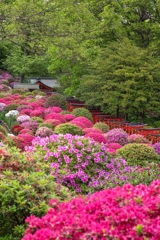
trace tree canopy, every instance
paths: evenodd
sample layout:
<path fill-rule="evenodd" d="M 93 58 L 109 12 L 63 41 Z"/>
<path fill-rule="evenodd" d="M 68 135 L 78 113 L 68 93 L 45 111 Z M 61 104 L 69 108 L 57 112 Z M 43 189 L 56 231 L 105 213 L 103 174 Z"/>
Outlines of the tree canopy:
<path fill-rule="evenodd" d="M 68 96 L 76 96 L 90 105 L 96 105 L 101 107 L 104 111 L 111 112 L 115 112 L 117 108 L 131 115 L 139 115 L 143 117 L 149 111 L 155 111 L 159 113 L 159 91 L 160 87 L 159 74 L 159 59 L 160 47 L 159 43 L 160 27 L 160 0 L 111 0 L 82 0 L 78 1 L 70 0 L 6 0 L 0 0 L 0 47 L 1 51 L 0 60 L 0 66 L 10 71 L 12 74 L 21 76 L 21 80 L 26 76 L 40 75 L 47 76 L 53 76 L 58 78 L 64 91 L 64 94 Z"/>

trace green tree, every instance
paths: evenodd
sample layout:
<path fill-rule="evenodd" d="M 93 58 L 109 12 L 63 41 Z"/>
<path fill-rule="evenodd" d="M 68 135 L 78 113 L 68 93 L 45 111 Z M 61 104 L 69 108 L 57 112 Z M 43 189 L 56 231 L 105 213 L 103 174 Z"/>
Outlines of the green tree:
<path fill-rule="evenodd" d="M 93 63 L 93 67 L 94 77 L 88 76 L 84 76 L 78 91 L 77 92 L 79 98 L 89 104 L 90 103 L 101 106 L 102 109 L 107 112 L 115 113 L 117 109 L 122 109 L 122 111 L 136 117 L 140 116 L 143 120 L 148 111 L 160 112 L 159 103 L 160 92 L 159 94 L 160 85 L 159 76 L 160 78 L 159 68 L 160 66 L 159 59 L 154 57 L 154 52 L 156 56 L 156 54 L 153 49 L 142 49 L 136 46 L 127 39 L 123 40 L 118 42 L 114 42 L 104 49 L 102 49 L 102 52 L 99 58 Z"/>

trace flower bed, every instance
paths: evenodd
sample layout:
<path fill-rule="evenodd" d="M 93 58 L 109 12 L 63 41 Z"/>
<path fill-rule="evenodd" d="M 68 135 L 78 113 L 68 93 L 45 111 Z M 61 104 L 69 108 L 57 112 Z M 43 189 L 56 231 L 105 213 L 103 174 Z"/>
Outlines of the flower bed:
<path fill-rule="evenodd" d="M 160 192 L 160 181 L 154 181 L 150 186 L 138 185 L 134 187 L 132 185 L 128 184 L 121 187 L 117 187 L 111 190 L 107 189 L 103 191 L 97 192 L 94 194 L 85 198 L 79 197 L 68 202 L 59 204 L 54 200 L 49 202 L 52 207 L 44 217 L 40 218 L 33 216 L 27 218 L 26 222 L 28 225 L 25 235 L 21 240 L 38 240 L 61 239 L 65 240 L 69 239 L 73 240 L 78 239 L 99 239 L 103 240 L 108 239 L 137 239 L 135 240 L 150 239 L 156 240 L 160 239 L 160 200 L 159 196 Z"/>

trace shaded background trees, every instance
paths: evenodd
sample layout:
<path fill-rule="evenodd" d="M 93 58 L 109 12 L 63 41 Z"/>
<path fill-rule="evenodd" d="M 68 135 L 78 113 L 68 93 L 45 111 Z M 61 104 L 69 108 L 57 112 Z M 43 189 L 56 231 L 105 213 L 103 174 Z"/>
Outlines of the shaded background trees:
<path fill-rule="evenodd" d="M 9 70 L 12 74 L 21 76 L 21 81 L 26 76 L 54 76 L 58 78 L 64 91 L 64 94 L 68 96 L 76 96 L 91 106 L 98 106 L 106 112 L 115 113 L 118 109 L 130 117 L 136 119 L 140 117 L 144 119 L 148 112 L 160 113 L 159 104 L 160 91 L 159 70 L 159 57 L 160 47 L 159 43 L 160 27 L 160 0 L 155 0 L 151 1 L 147 0 L 137 1 L 139 0 L 116 0 L 112 1 L 108 0 L 81 0 L 77 2 L 72 0 L 61 0 L 49 1 L 19 0 L 1 0 L 0 5 L 0 46 L 1 52 L 0 61 L 1 67 Z"/>

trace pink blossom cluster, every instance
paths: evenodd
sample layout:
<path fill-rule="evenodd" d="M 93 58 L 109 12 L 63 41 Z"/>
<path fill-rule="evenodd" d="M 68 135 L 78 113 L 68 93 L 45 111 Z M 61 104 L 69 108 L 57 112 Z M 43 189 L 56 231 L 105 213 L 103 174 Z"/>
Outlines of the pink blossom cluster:
<path fill-rule="evenodd" d="M 74 118 L 71 122 L 70 120 L 70 124 L 76 125 L 76 126 L 81 128 L 83 130 L 85 127 L 84 123 L 80 122 L 81 121 L 76 121 Z"/>
<path fill-rule="evenodd" d="M 37 102 L 30 102 L 28 105 L 32 107 L 34 109 L 39 108 L 37 107 L 42 107 L 43 105 L 40 101 L 40 100 Z"/>
<path fill-rule="evenodd" d="M 44 119 L 44 120 L 53 119 L 59 120 L 61 123 L 65 123 L 66 122 L 65 118 L 62 114 L 58 113 L 49 113 L 51 114 L 47 114 Z"/>
<path fill-rule="evenodd" d="M 118 187 L 97 192 L 89 196 L 84 198 L 80 196 L 71 200 L 68 202 L 56 203 L 58 202 L 54 199 L 50 201 L 51 208 L 48 211 L 46 215 L 41 218 L 33 216 L 28 217 L 26 220 L 28 227 L 22 240 L 45 240 L 54 239 L 65 240 L 69 239 L 73 240 L 80 239 L 78 240 L 97 239 L 103 240 L 110 239 L 126 239 L 143 240 L 145 239 L 160 240 L 160 200 L 159 196 L 160 192 L 160 180 L 152 182 L 149 186 L 147 186 L 140 184 L 136 186 L 129 184 L 123 185 L 122 187 Z"/>
<path fill-rule="evenodd" d="M 21 115 L 17 117 L 18 124 L 19 123 L 21 123 L 25 122 L 30 121 L 30 116 L 26 115 Z"/>
<path fill-rule="evenodd" d="M 116 153 L 116 149 L 117 150 L 121 148 L 123 146 L 118 143 L 109 143 L 107 146 L 107 151 L 110 153 Z"/>
<path fill-rule="evenodd" d="M 25 128 L 30 130 L 34 132 L 36 131 L 39 125 L 39 123 L 35 121 L 26 121 L 28 122 L 23 122 L 21 125 L 22 128 Z"/>
<path fill-rule="evenodd" d="M 80 122 L 81 123 L 86 127 L 84 128 L 89 128 L 93 127 L 93 123 L 88 119 L 85 117 L 80 116 L 82 117 L 77 117 L 73 120 L 70 122 L 73 123 Z"/>
<path fill-rule="evenodd" d="M 62 115 L 64 116 L 67 122 L 71 121 L 76 118 L 73 114 L 66 114 Z"/>
<path fill-rule="evenodd" d="M 0 112 L 4 111 L 6 107 L 6 104 L 4 103 L 0 103 Z"/>
<path fill-rule="evenodd" d="M 51 125 L 54 127 L 58 126 L 58 125 L 62 123 L 58 120 L 56 119 L 48 119 L 43 122 Z"/>
<path fill-rule="evenodd" d="M 132 135 L 128 136 L 129 143 L 149 143 L 149 140 L 144 137 L 143 135 L 137 134 L 130 134 Z"/>
<path fill-rule="evenodd" d="M 99 129 L 93 128 L 87 128 L 83 129 L 83 131 L 85 134 L 92 133 L 102 133 L 100 134 L 104 133 Z"/>
<path fill-rule="evenodd" d="M 43 107 L 39 107 L 30 112 L 30 116 L 33 117 L 39 117 L 44 118 L 44 108 Z"/>
<path fill-rule="evenodd" d="M 27 105 L 29 100 L 31 99 L 29 97 L 25 97 L 17 94 L 11 94 L 6 97 L 1 98 L 0 101 L 1 103 L 5 103 L 7 105 L 12 104 Z"/>
<path fill-rule="evenodd" d="M 104 135 L 100 133 L 91 132 L 86 134 L 85 133 L 85 137 L 87 137 L 88 139 L 88 137 L 92 139 L 97 142 L 102 143 L 107 143 L 107 140 Z"/>
<path fill-rule="evenodd" d="M 28 133 L 22 133 L 17 136 L 13 137 L 14 140 L 16 144 L 16 146 L 22 150 L 24 150 L 26 146 L 30 146 L 32 142 L 32 141 L 34 138 L 34 136 L 33 136 Z"/>
<path fill-rule="evenodd" d="M 55 106 L 53 107 L 48 107 L 45 111 L 45 113 L 46 115 L 50 113 L 61 113 L 62 112 L 62 108 Z"/>

